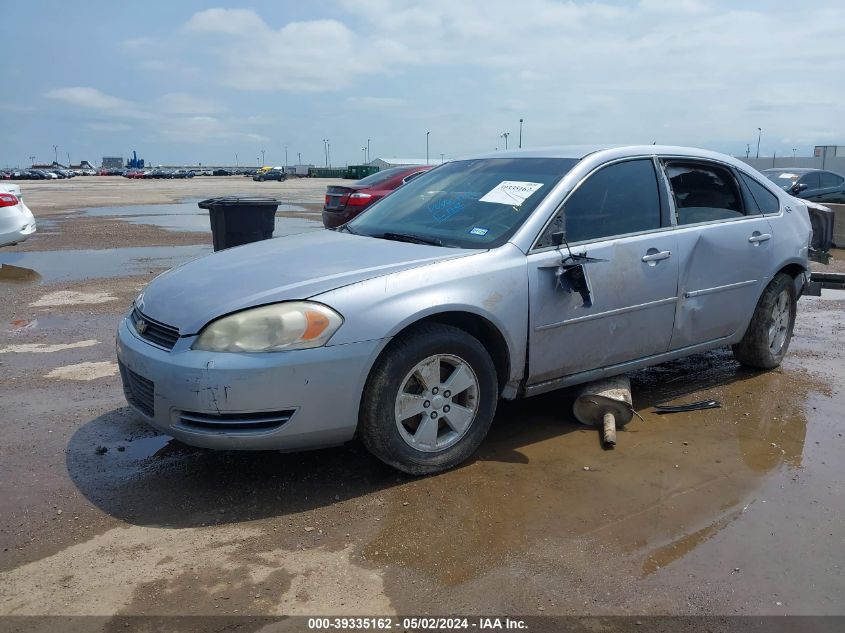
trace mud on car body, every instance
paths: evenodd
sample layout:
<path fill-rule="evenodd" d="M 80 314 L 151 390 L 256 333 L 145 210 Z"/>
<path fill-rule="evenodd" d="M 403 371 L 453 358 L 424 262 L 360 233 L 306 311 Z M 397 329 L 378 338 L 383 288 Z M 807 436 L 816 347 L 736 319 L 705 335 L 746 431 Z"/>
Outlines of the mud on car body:
<path fill-rule="evenodd" d="M 807 206 L 740 161 L 709 151 L 669 146 L 579 147 L 503 152 L 450 162 L 415 178 L 339 229 L 276 239 L 222 251 L 162 274 L 145 288 L 118 329 L 117 353 L 128 401 L 147 422 L 186 443 L 213 448 L 295 450 L 344 443 L 357 435 L 374 455 L 401 470 L 419 474 L 450 468 L 468 458 L 486 437 L 498 400 L 525 397 L 728 345 L 741 363 L 761 368 L 777 367 L 789 347 L 798 299 L 807 280 L 812 231 Z"/>

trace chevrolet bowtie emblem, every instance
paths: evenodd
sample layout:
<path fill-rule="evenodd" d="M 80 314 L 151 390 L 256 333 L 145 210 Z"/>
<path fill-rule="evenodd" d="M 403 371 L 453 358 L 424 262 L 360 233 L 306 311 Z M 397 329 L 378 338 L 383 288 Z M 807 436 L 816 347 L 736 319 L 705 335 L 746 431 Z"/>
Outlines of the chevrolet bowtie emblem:
<path fill-rule="evenodd" d="M 135 328 L 138 334 L 143 334 L 146 330 L 148 326 L 147 322 L 143 320 L 139 320 L 135 322 Z"/>

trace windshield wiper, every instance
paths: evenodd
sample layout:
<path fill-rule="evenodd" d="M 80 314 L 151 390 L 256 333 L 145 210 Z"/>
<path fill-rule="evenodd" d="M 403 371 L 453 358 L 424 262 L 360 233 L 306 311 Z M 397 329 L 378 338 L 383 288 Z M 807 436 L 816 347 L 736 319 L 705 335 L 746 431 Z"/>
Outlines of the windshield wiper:
<path fill-rule="evenodd" d="M 398 233 L 392 232 L 387 232 L 378 237 L 385 239 L 397 241 L 438 246 L 443 246 L 442 240 L 438 238 L 429 238 L 411 234 Z"/>
<path fill-rule="evenodd" d="M 336 228 L 337 231 L 344 231 L 344 230 L 354 235 L 359 235 L 359 233 L 358 233 L 349 227 L 348 224 L 344 224 Z"/>

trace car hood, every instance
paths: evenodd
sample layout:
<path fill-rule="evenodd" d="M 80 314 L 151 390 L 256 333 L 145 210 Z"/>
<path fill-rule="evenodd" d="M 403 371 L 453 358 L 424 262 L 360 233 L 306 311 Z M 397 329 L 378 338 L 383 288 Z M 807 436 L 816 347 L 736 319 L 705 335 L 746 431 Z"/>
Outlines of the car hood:
<path fill-rule="evenodd" d="M 181 335 L 194 335 L 210 321 L 220 316 L 246 308 L 287 300 L 300 300 L 350 284 L 392 273 L 478 252 L 474 250 L 445 248 L 379 239 L 325 230 L 283 237 L 221 251 L 185 264 L 160 275 L 147 286 L 136 301 L 137 307 L 148 317 L 179 329 Z"/>

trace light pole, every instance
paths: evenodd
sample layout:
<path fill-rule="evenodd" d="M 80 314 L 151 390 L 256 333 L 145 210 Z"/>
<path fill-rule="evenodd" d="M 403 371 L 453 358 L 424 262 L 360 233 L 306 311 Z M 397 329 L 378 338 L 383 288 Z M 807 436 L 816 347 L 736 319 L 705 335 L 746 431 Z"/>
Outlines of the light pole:
<path fill-rule="evenodd" d="M 260 168 L 261 164 L 260 160 L 261 161 L 260 157 L 256 157 L 257 165 L 258 168 L 259 166 Z"/>
<path fill-rule="evenodd" d="M 504 132 L 500 135 L 503 139 L 504 137 L 505 145 L 505 150 L 509 149 L 508 148 L 508 137 L 510 133 L 508 132 Z"/>
<path fill-rule="evenodd" d="M 370 160 L 370 143 L 371 139 L 367 138 L 366 157 L 367 164 Z"/>
<path fill-rule="evenodd" d="M 758 127 L 758 137 L 757 150 L 756 157 L 759 158 L 760 146 L 762 128 Z"/>
<path fill-rule="evenodd" d="M 301 156 L 301 152 L 299 152 L 297 153 L 298 159 L 298 164 L 301 165 L 302 163 Z"/>
<path fill-rule="evenodd" d="M 288 164 L 288 149 L 286 144 L 284 148 L 285 152 L 285 167 L 287 170 Z"/>
<path fill-rule="evenodd" d="M 797 147 L 792 149 L 793 153 L 793 158 L 797 157 L 796 156 Z"/>
<path fill-rule="evenodd" d="M 35 155 L 30 155 L 29 158 L 32 166 L 33 165 L 34 167 L 36 157 Z"/>
<path fill-rule="evenodd" d="M 426 165 L 430 164 L 429 163 L 429 139 L 430 131 L 426 131 Z"/>
<path fill-rule="evenodd" d="M 56 164 L 58 162 L 57 157 L 57 153 L 58 145 L 55 145 L 54 143 L 53 147 L 55 155 L 55 160 Z"/>
<path fill-rule="evenodd" d="M 265 151 L 267 150 L 262 149 L 261 152 L 261 163 L 263 167 L 265 163 Z"/>
<path fill-rule="evenodd" d="M 362 147 L 361 149 L 363 156 L 363 162 L 365 163 L 367 162 L 366 157 L 366 147 Z"/>
<path fill-rule="evenodd" d="M 71 153 L 67 152 L 67 157 L 68 161 L 67 166 L 69 169 L 71 161 L 70 158 L 70 154 Z"/>
<path fill-rule="evenodd" d="M 323 139 L 324 146 L 325 164 L 326 168 L 328 168 L 328 151 L 327 147 L 328 139 Z"/>
<path fill-rule="evenodd" d="M 238 153 L 235 153 L 236 163 L 236 167 L 239 167 L 239 162 Z"/>
<path fill-rule="evenodd" d="M 522 135 L 523 123 L 524 119 L 520 117 L 519 122 L 519 147 L 521 150 L 522 146 Z"/>
<path fill-rule="evenodd" d="M 331 166 L 330 148 L 330 144 L 327 140 L 327 147 L 326 145 L 327 151 L 327 162 L 328 160 L 327 166 Z"/>
<path fill-rule="evenodd" d="M 747 144 L 746 158 L 748 158 L 750 155 L 750 144 L 751 143 Z"/>

